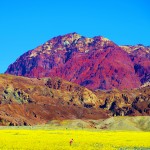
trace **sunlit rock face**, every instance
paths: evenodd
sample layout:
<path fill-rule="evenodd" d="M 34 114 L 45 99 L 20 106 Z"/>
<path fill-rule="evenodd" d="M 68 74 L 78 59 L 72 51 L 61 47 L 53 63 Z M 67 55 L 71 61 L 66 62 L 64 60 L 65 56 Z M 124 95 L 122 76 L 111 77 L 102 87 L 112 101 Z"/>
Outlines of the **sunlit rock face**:
<path fill-rule="evenodd" d="M 127 52 L 128 52 L 129 55 L 134 65 L 134 69 L 136 74 L 137 74 L 140 79 L 140 82 L 143 84 L 147 83 L 145 82 L 150 82 L 150 48 L 149 46 L 145 46 L 141 44 L 137 44 L 139 45 L 131 46 L 121 46 L 121 48 Z"/>
<path fill-rule="evenodd" d="M 119 46 L 114 43 L 108 39 L 101 36 L 97 36 L 92 38 L 88 38 L 80 35 L 76 33 L 71 33 L 61 36 L 55 37 L 38 47 L 25 53 L 12 64 L 8 68 L 6 72 L 7 73 L 20 76 L 35 77 L 37 78 L 42 77 L 59 77 L 64 79 L 81 85 L 93 90 L 100 89 L 106 89 L 106 90 L 115 88 L 120 89 L 130 89 L 139 87 L 150 79 L 150 57 L 149 48 L 140 45 L 134 46 Z"/>
<path fill-rule="evenodd" d="M 28 125 L 43 124 L 47 123 L 52 120 L 84 119 L 103 119 L 108 118 L 112 116 L 150 116 L 150 87 L 148 83 L 141 87 L 137 89 L 129 90 L 120 90 L 116 89 L 110 90 L 97 90 L 93 91 L 79 85 L 64 80 L 60 78 L 29 78 L 25 77 L 2 74 L 0 77 L 0 125 L 20 125 Z"/>

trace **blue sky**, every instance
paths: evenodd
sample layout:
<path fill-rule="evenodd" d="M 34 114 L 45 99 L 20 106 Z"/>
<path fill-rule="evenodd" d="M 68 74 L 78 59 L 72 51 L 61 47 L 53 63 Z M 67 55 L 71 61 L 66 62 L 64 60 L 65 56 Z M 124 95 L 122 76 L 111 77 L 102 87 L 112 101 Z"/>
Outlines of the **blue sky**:
<path fill-rule="evenodd" d="M 1 0 L 0 5 L 0 73 L 3 73 L 11 63 L 12 63 L 21 55 L 25 52 L 36 47 L 41 44 L 42 44 L 54 36 L 61 35 L 73 32 L 76 32 L 84 36 L 91 37 L 101 35 L 108 38 L 116 43 L 120 45 L 132 45 L 139 44 L 150 45 L 150 0 L 77 0 L 73 1 L 69 0 L 7 0 Z"/>

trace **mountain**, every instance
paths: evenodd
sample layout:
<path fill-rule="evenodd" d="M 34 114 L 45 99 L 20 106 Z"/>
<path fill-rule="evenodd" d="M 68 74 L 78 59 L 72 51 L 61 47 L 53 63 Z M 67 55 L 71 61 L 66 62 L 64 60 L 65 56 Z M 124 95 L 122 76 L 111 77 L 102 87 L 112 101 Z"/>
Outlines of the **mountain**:
<path fill-rule="evenodd" d="M 98 105 L 97 96 L 91 91 L 86 88 L 80 86 L 63 80 L 58 78 L 51 78 L 35 79 L 16 76 L 6 75 L 0 75 L 0 125 L 29 125 L 46 123 L 51 120 L 55 120 L 74 119 L 78 118 L 79 119 L 92 119 L 107 118 L 108 116 L 105 110 L 101 109 L 97 109 Z"/>
<path fill-rule="evenodd" d="M 10 65 L 5 73 L 14 75 L 34 78 L 49 77 L 58 77 L 66 80 L 80 85 L 86 87 L 91 90 L 102 89 L 108 90 L 117 88 L 118 89 L 131 89 L 141 87 L 139 86 L 150 80 L 150 59 L 149 55 L 150 49 L 149 47 L 139 46 L 119 46 L 106 38 L 99 36 L 92 38 L 87 38 L 76 33 L 72 33 L 61 36 L 55 37 L 38 47 L 25 53 L 12 64 Z"/>
<path fill-rule="evenodd" d="M 129 55 L 131 59 L 134 64 L 134 68 L 135 72 L 138 76 L 140 78 L 140 82 L 143 84 L 147 82 L 150 82 L 150 48 L 149 46 L 145 46 L 141 44 L 133 46 L 121 46 L 121 48 L 127 52 L 128 52 Z"/>
<path fill-rule="evenodd" d="M 97 96 L 97 97 L 101 102 L 101 104 L 99 106 L 99 107 L 110 111 L 110 115 L 113 116 L 145 116 L 150 115 L 150 87 L 149 85 L 137 89 L 127 90 L 120 90 L 114 89 L 116 90 L 103 91 L 99 90 L 95 91 L 95 93 Z"/>
<path fill-rule="evenodd" d="M 150 116 L 150 90 L 149 85 L 142 87 L 138 89 L 128 90 L 116 90 L 118 89 L 103 91 L 105 90 L 100 90 L 92 91 L 86 88 L 81 86 L 64 80 L 59 78 L 31 78 L 9 75 L 3 74 L 5 75 L 0 75 L 0 125 L 26 125 L 43 124 L 47 123 L 52 120 L 63 120 L 70 119 L 68 120 L 81 119 L 104 119 L 108 118 L 112 116 Z"/>

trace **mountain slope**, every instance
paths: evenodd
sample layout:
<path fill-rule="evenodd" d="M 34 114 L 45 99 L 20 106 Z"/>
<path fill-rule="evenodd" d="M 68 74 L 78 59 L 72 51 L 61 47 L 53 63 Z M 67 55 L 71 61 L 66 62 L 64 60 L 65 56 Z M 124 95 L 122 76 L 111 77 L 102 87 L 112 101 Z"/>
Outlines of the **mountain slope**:
<path fill-rule="evenodd" d="M 42 45 L 24 54 L 19 58 L 17 59 L 15 63 L 11 64 L 5 73 L 30 77 L 54 77 L 52 76 L 60 77 L 64 79 L 81 85 L 93 90 L 98 89 L 111 89 L 115 88 L 120 89 L 130 89 L 134 88 L 139 87 L 141 83 L 139 78 L 135 71 L 135 66 L 128 53 L 120 47 L 111 41 L 105 38 L 100 36 L 92 38 L 87 38 L 80 35 L 76 33 L 71 33 L 66 35 L 53 38 Z"/>
<path fill-rule="evenodd" d="M 143 84 L 149 81 L 150 81 L 150 48 L 149 46 L 145 46 L 140 44 L 139 45 L 131 46 L 121 46 L 121 48 L 127 52 L 128 52 L 129 55 L 131 59 L 134 64 L 135 73 L 139 76 L 140 80 L 141 83 Z"/>
<path fill-rule="evenodd" d="M 64 120 L 60 121 L 58 120 L 54 120 L 49 122 L 46 127 L 50 127 L 48 126 L 55 128 L 53 127 L 60 128 L 72 128 L 70 129 L 78 128 L 82 128 L 82 129 L 86 128 L 90 128 L 106 130 L 114 130 L 112 131 L 118 130 L 138 131 L 150 131 L 150 125 L 149 127 L 150 121 L 150 116 L 133 116 L 135 117 L 129 116 L 120 116 L 118 117 L 111 117 L 106 119 L 92 120 Z"/>
<path fill-rule="evenodd" d="M 95 91 L 95 93 L 100 101 L 101 103 L 99 107 L 105 109 L 105 110 L 109 110 L 111 115 L 114 116 L 142 116 L 150 115 L 150 86 L 146 86 L 138 89 L 128 90 L 119 90 L 103 91 L 99 90 Z"/>
<path fill-rule="evenodd" d="M 50 79 L 52 78 L 35 79 L 6 75 L 0 75 L 0 125 L 29 125 L 46 123 L 50 120 L 59 119 L 57 120 L 68 119 L 80 119 L 89 118 L 94 119 L 103 118 L 107 118 L 108 116 L 105 110 L 101 109 L 97 109 L 98 105 L 97 96 L 91 91 L 85 88 L 78 85 L 67 82 L 58 78 Z"/>
<path fill-rule="evenodd" d="M 0 125 L 29 125 L 46 123 L 52 120 L 80 119 L 95 119 L 108 118 L 112 116 L 139 116 L 143 115 L 145 116 L 150 115 L 150 89 L 148 85 L 139 89 L 129 90 L 122 90 L 102 91 L 100 90 L 92 91 L 73 83 L 63 80 L 59 78 L 29 78 L 17 76 L 7 75 L 0 75 Z"/>

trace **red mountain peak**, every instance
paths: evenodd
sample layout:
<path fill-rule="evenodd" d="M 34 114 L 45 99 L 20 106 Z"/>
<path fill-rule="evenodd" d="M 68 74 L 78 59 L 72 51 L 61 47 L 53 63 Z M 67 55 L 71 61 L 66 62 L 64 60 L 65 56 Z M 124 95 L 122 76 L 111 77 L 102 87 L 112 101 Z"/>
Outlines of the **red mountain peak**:
<path fill-rule="evenodd" d="M 55 37 L 51 39 L 42 45 L 22 55 L 16 62 L 9 66 L 6 72 L 11 74 L 32 77 L 42 77 L 55 76 L 63 78 L 69 81 L 74 82 L 87 87 L 91 89 L 111 89 L 116 88 L 120 89 L 129 88 L 135 88 L 140 86 L 140 81 L 139 74 L 136 74 L 136 66 L 135 68 L 136 63 L 133 62 L 132 58 L 136 57 L 133 52 L 135 51 L 132 46 L 120 46 L 120 47 L 113 42 L 106 38 L 101 36 L 97 36 L 92 38 L 88 38 L 80 35 L 74 32 L 75 33 L 71 33 L 61 36 Z M 145 73 L 149 73 L 149 71 Z"/>

